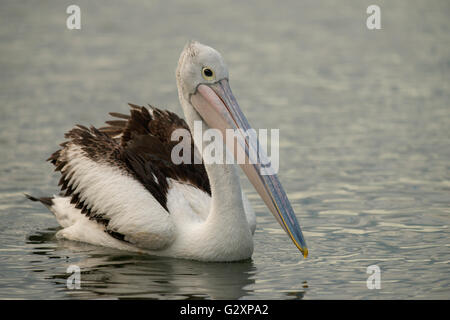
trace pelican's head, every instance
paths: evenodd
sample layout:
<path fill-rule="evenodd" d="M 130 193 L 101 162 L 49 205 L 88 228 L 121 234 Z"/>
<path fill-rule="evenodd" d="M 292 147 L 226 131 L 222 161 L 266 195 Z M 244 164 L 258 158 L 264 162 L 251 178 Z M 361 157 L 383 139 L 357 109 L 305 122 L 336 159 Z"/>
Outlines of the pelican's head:
<path fill-rule="evenodd" d="M 176 74 L 177 78 L 178 88 L 185 99 L 189 100 L 189 96 L 195 93 L 199 85 L 202 84 L 208 85 L 224 79 L 228 79 L 228 69 L 222 57 L 219 52 L 212 48 L 195 41 L 190 41 L 185 47 L 180 57 Z"/>
<path fill-rule="evenodd" d="M 208 127 L 220 130 L 223 137 L 226 137 L 226 129 L 237 130 L 242 136 L 237 145 L 244 151 L 247 158 L 246 164 L 240 164 L 243 170 L 274 216 L 304 256 L 309 253 L 299 224 L 288 199 L 275 173 L 271 174 L 262 174 L 262 169 L 260 164 L 248 161 L 251 154 L 258 154 L 259 159 L 264 159 L 263 163 L 267 163 L 266 156 L 260 147 L 256 138 L 252 141 L 244 136 L 250 131 L 251 127 L 241 110 L 232 92 L 228 82 L 229 77 L 226 65 L 221 55 L 215 49 L 196 42 L 190 42 L 185 47 L 180 57 L 176 75 L 180 99 L 189 126 L 193 129 L 192 122 L 196 120 L 202 120 Z M 233 146 L 230 150 L 236 158 L 239 151 Z"/>

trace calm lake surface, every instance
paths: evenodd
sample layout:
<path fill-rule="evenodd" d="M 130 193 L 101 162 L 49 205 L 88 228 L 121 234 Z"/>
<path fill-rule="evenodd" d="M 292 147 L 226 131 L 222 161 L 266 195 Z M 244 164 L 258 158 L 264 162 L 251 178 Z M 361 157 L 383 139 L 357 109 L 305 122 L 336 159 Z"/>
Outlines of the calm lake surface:
<path fill-rule="evenodd" d="M 127 298 L 180 299 L 450 299 L 450 21 L 450 1 L 284 1 L 192 1 L 76 1 L 81 8 L 82 29 L 77 31 L 66 29 L 66 9 L 71 1 L 0 1 L 0 299 L 104 299 Z M 244 186 L 257 214 L 254 255 L 250 261 L 235 263 L 205 263 L 140 255 L 55 239 L 59 227 L 54 217 L 45 207 L 24 199 L 23 192 L 39 196 L 57 194 L 59 176 L 45 160 L 63 140 L 63 134 L 75 124 L 102 126 L 110 111 L 128 112 L 127 102 L 144 105 L 148 103 L 180 113 L 174 73 L 180 52 L 190 38 L 215 47 L 222 53 L 230 68 L 230 84 L 253 128 L 280 128 L 280 177 L 299 219 L 309 248 L 310 256 L 304 260 L 249 183 L 243 179 Z M 381 30 L 366 29 L 367 6 L 376 2 L 381 8 Z M 81 267 L 81 291 L 66 288 L 67 269 L 71 264 Z M 381 271 L 381 289 L 368 290 L 366 283 L 369 265 L 377 265 Z"/>

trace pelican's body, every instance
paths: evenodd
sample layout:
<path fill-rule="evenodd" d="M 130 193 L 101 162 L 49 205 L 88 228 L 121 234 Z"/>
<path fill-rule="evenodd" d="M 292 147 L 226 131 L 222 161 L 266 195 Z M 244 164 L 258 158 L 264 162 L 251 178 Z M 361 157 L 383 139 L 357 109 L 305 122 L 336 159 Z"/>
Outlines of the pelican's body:
<path fill-rule="evenodd" d="M 253 249 L 252 236 L 255 230 L 256 224 L 255 214 L 244 193 L 240 191 L 239 184 L 229 183 L 228 187 L 235 190 L 224 190 L 225 194 L 230 194 L 234 192 L 241 192 L 241 197 L 236 197 L 236 203 L 231 202 L 222 210 L 236 213 L 233 215 L 225 214 L 222 219 L 211 219 L 215 215 L 210 215 L 211 197 L 208 193 L 192 185 L 169 178 L 167 198 L 168 214 L 146 189 L 132 178 L 118 173 L 111 173 L 106 166 L 103 171 L 97 164 L 91 164 L 96 168 L 95 173 L 98 177 L 99 185 L 93 185 L 98 196 L 98 201 L 106 201 L 112 206 L 118 206 L 128 219 L 125 224 L 136 231 L 141 227 L 156 225 L 154 234 L 149 230 L 145 230 L 142 239 L 137 236 L 118 239 L 116 234 L 108 233 L 108 227 L 98 221 L 87 216 L 72 204 L 70 196 L 57 196 L 53 198 L 50 208 L 63 228 L 57 234 L 58 238 L 68 239 L 130 251 L 142 252 L 159 255 L 210 261 L 226 261 L 246 259 L 251 256 Z M 112 184 L 117 185 L 117 196 L 113 199 L 107 195 L 111 190 Z M 122 208 L 124 202 L 137 208 Z M 95 177 L 87 176 L 95 182 Z M 239 182 L 236 175 L 233 179 Z M 216 232 L 219 227 L 221 232 Z M 100 199 L 104 195 L 106 199 Z M 141 207 L 143 212 L 139 211 Z"/>
<path fill-rule="evenodd" d="M 190 163 L 174 164 L 170 153 L 177 142 L 172 140 L 172 133 L 178 129 L 193 130 L 195 121 L 200 121 L 203 129 L 216 128 L 223 130 L 229 126 L 247 129 L 248 125 L 228 87 L 228 71 L 219 53 L 213 49 L 195 42 L 190 42 L 182 52 L 177 70 L 177 82 L 180 101 L 186 117 L 186 122 L 171 112 L 131 105 L 130 115 L 110 113 L 123 120 L 108 121 L 109 126 L 98 129 L 78 125 L 66 134 L 67 141 L 49 159 L 62 174 L 60 184 L 64 192 L 57 196 L 37 199 L 29 195 L 30 200 L 40 200 L 53 212 L 62 228 L 56 237 L 126 250 L 143 252 L 158 255 L 207 261 L 234 261 L 250 258 L 253 252 L 253 235 L 256 225 L 255 214 L 241 188 L 236 164 L 214 164 L 206 155 L 202 155 L 203 164 Z M 245 172 L 272 212 L 297 246 L 306 255 L 307 251 L 300 229 L 287 199 L 275 175 L 268 177 L 261 175 L 256 166 L 242 166 Z M 192 155 L 197 156 L 196 152 L 203 149 L 204 141 L 193 136 Z"/>

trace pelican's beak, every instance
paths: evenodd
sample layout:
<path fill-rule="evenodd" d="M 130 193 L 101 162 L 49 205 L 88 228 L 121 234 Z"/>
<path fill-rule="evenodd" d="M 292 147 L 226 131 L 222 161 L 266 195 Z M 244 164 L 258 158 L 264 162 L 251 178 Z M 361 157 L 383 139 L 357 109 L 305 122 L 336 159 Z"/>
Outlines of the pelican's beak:
<path fill-rule="evenodd" d="M 275 173 L 269 171 L 262 164 L 268 164 L 267 158 L 260 146 L 255 134 L 251 139 L 244 137 L 253 131 L 246 118 L 242 112 L 232 92 L 227 80 L 224 79 L 212 84 L 200 84 L 197 88 L 196 92 L 190 98 L 191 103 L 209 127 L 218 129 L 222 132 L 222 136 L 226 138 L 226 130 L 229 129 L 237 130 L 241 136 L 237 145 L 244 152 L 246 157 L 245 164 L 239 163 L 247 176 L 274 216 L 286 232 L 306 259 L 308 254 L 308 250 L 299 224 L 284 190 L 280 182 Z M 233 147 L 231 151 L 236 159 L 238 158 L 238 149 Z M 257 158 L 263 161 L 256 161 L 253 155 L 257 155 Z M 253 158 L 253 162 L 248 160 Z"/>

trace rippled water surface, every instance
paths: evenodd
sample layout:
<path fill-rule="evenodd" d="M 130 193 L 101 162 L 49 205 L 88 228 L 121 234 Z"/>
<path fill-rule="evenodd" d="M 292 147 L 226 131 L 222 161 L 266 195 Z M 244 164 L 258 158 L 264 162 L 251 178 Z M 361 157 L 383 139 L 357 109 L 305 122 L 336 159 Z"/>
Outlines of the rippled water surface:
<path fill-rule="evenodd" d="M 382 11 L 382 30 L 369 31 L 365 24 L 368 1 L 297 1 L 276 2 L 256 1 L 168 1 L 76 1 L 82 11 L 82 30 L 68 31 L 65 26 L 67 1 L 1 1 L 0 9 L 0 298 L 47 298 L 263 299 L 450 299 L 450 243 L 449 239 L 450 209 L 450 3 L 446 1 L 377 1 Z M 38 204 L 27 201 L 22 194 L 47 195 L 57 193 L 58 176 L 46 159 L 63 139 L 63 133 L 76 123 L 101 126 L 109 111 L 127 112 L 126 102 L 141 104 L 149 103 L 180 113 L 174 75 L 179 54 L 185 43 L 193 38 L 221 50 L 229 66 L 232 89 L 254 128 L 280 128 L 280 177 L 301 223 L 311 255 L 304 260 L 246 180 L 242 180 L 257 213 L 258 225 L 255 236 L 255 252 L 251 260 L 238 263 L 204 263 L 140 255 L 55 239 L 58 225 L 51 213 Z M 81 268 L 82 290 L 66 289 L 67 267 L 73 263 Z M 381 290 L 367 290 L 368 265 L 378 265 L 381 270 Z"/>

